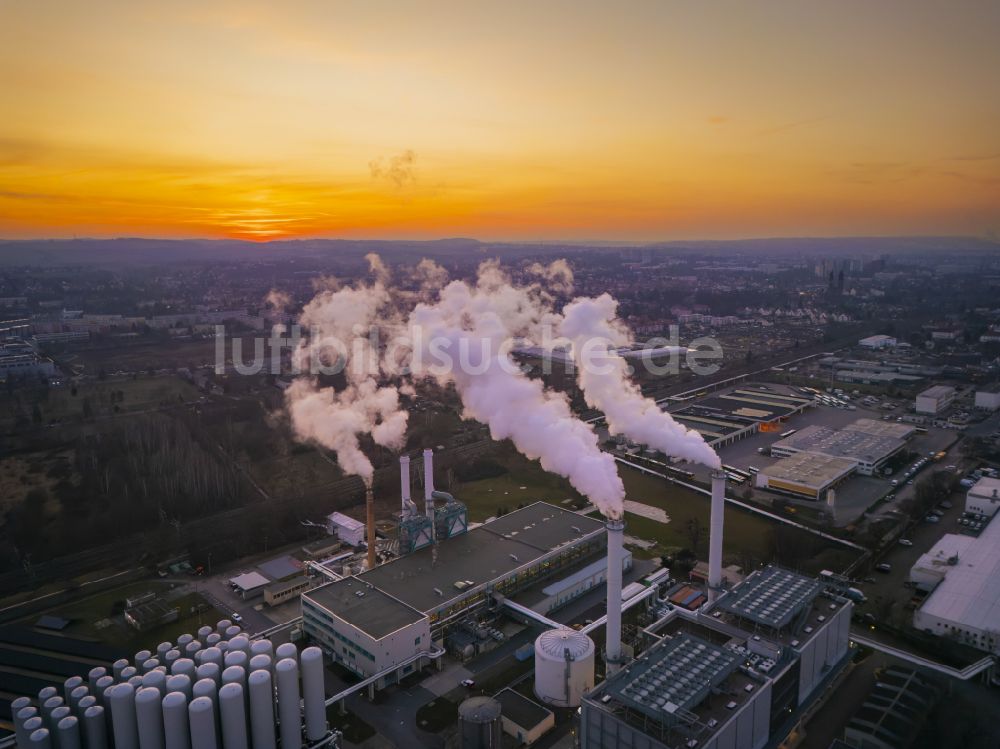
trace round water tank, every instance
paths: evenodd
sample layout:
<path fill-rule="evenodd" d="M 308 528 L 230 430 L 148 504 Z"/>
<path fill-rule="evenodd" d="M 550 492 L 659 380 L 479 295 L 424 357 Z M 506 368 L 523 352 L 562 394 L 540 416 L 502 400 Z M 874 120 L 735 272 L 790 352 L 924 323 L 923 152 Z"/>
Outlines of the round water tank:
<path fill-rule="evenodd" d="M 502 731 L 501 714 L 501 707 L 499 702 L 489 696 L 478 696 L 467 699 L 458 707 L 460 744 L 462 749 L 491 749 L 501 746 Z"/>
<path fill-rule="evenodd" d="M 594 685 L 594 669 L 595 647 L 593 642 L 586 634 L 567 628 L 544 631 L 535 641 L 535 693 L 542 702 L 559 707 L 579 707 L 583 693 L 592 689 Z"/>

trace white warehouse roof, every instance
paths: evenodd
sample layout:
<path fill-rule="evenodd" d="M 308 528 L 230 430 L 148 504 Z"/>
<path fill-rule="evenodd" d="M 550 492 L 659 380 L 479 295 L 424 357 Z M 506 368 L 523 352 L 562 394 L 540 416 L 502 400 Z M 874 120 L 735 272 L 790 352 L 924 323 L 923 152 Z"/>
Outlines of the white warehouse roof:
<path fill-rule="evenodd" d="M 945 578 L 930 595 L 920 610 L 920 614 L 954 622 L 969 628 L 984 631 L 997 629 L 1000 624 L 1000 523 L 994 519 L 978 537 L 959 554 L 958 564 L 947 569 Z"/>
<path fill-rule="evenodd" d="M 249 591 L 270 584 L 270 580 L 259 573 L 255 571 L 251 571 L 230 579 L 230 583 L 236 586 L 243 591 Z"/>
<path fill-rule="evenodd" d="M 328 521 L 332 524 L 350 530 L 356 530 L 364 528 L 364 523 L 339 512 L 332 512 L 328 517 Z"/>

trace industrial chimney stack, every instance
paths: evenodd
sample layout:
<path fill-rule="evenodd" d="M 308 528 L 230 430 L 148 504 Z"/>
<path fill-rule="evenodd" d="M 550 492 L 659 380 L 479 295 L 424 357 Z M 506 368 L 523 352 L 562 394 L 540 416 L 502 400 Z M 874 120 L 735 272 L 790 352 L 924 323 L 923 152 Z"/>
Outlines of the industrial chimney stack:
<path fill-rule="evenodd" d="M 607 586 L 606 663 L 608 676 L 621 668 L 622 660 L 621 626 L 622 604 L 622 570 L 624 553 L 623 540 L 625 524 L 623 520 L 617 519 L 606 522 L 607 536 Z"/>
<path fill-rule="evenodd" d="M 376 537 L 375 518 L 374 501 L 372 488 L 369 485 L 366 489 L 367 535 L 367 543 L 368 549 L 367 556 L 368 570 L 374 569 L 377 561 L 376 556 L 376 550 L 377 544 Z"/>
<path fill-rule="evenodd" d="M 428 518 L 433 522 L 434 516 L 433 510 L 434 506 L 434 501 L 432 495 L 434 490 L 433 467 L 433 451 L 430 449 L 424 449 L 423 454 L 425 511 Z"/>
<path fill-rule="evenodd" d="M 717 468 L 711 472 L 711 497 L 708 582 L 710 600 L 714 600 L 721 589 L 722 579 L 722 561 L 725 491 L 726 474 Z"/>
<path fill-rule="evenodd" d="M 408 514 L 412 506 L 411 495 L 410 468 L 410 458 L 404 454 L 400 459 L 401 493 L 401 511 L 404 516 Z"/>

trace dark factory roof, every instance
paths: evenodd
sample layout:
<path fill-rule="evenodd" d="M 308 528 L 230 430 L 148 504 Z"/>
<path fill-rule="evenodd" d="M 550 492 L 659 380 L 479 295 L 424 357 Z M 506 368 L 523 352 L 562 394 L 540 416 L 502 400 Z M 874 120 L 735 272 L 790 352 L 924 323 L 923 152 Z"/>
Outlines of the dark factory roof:
<path fill-rule="evenodd" d="M 373 586 L 369 586 L 355 577 L 347 577 L 303 593 L 303 599 L 308 599 L 339 618 L 356 626 L 375 639 L 379 639 L 424 618 L 425 615 Z"/>

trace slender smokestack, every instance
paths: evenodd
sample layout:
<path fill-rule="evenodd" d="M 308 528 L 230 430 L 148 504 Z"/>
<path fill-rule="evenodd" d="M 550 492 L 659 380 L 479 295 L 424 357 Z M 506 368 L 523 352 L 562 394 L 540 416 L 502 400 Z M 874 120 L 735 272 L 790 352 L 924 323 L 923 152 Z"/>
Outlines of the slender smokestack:
<path fill-rule="evenodd" d="M 366 491 L 367 535 L 368 552 L 367 556 L 368 564 L 368 569 L 373 569 L 376 565 L 376 543 L 375 520 L 374 501 L 372 488 L 367 486 Z"/>
<path fill-rule="evenodd" d="M 434 490 L 433 469 L 433 451 L 430 449 L 424 449 L 423 453 L 424 471 L 424 484 L 425 512 L 428 518 L 431 522 L 431 533 L 434 534 L 434 501 L 432 495 Z"/>
<path fill-rule="evenodd" d="M 623 533 L 625 525 L 623 520 L 610 520 L 606 523 L 607 535 L 607 613 L 606 636 L 606 655 L 607 671 L 609 675 L 619 669 L 622 663 L 621 632 L 622 586 L 622 568 L 624 552 L 623 545 Z"/>
<path fill-rule="evenodd" d="M 711 474 L 711 498 L 710 521 L 708 585 L 710 590 L 710 598 L 714 598 L 721 587 L 722 579 L 722 561 L 725 491 L 726 474 L 720 470 L 714 470 Z"/>
<path fill-rule="evenodd" d="M 400 457 L 401 495 L 401 509 L 404 514 L 408 512 L 411 501 L 410 466 L 410 458 L 405 455 Z"/>

